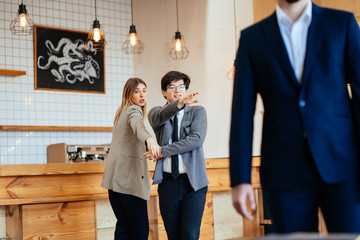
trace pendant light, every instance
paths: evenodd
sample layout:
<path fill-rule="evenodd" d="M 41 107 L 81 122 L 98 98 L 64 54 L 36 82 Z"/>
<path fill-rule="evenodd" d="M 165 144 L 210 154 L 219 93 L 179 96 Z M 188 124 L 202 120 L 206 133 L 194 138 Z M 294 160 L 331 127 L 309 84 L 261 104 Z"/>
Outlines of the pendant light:
<path fill-rule="evenodd" d="M 125 54 L 141 54 L 144 50 L 144 45 L 137 34 L 135 26 L 133 22 L 133 4 L 132 0 L 131 1 L 131 12 L 132 24 L 130 27 L 129 35 L 128 36 L 125 42 L 123 43 L 122 50 Z"/>
<path fill-rule="evenodd" d="M 88 40 L 87 38 L 86 44 L 89 48 L 93 48 L 97 51 L 102 51 L 105 47 L 106 43 L 105 39 L 105 35 L 103 31 L 103 28 L 101 28 L 101 25 L 97 17 L 96 0 L 95 1 L 95 19 L 92 24 L 88 35 Z"/>
<path fill-rule="evenodd" d="M 176 60 L 185 59 L 187 58 L 189 54 L 189 50 L 186 47 L 184 37 L 179 30 L 178 10 L 178 0 L 176 0 L 176 4 L 177 24 L 177 30 L 175 33 L 175 35 L 172 40 L 172 45 L 169 54 L 171 58 Z"/>
<path fill-rule="evenodd" d="M 19 6 L 19 10 L 18 10 L 16 18 L 11 22 L 10 27 L 11 32 L 15 35 L 19 35 L 23 36 L 32 34 L 34 24 L 26 10 L 26 5 L 23 4 L 23 0 Z"/>

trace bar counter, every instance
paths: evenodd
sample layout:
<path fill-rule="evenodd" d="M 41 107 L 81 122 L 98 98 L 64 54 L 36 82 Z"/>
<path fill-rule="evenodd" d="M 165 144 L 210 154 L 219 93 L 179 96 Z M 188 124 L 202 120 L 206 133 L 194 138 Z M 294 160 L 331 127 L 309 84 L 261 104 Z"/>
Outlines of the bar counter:
<path fill-rule="evenodd" d="M 102 201 L 108 199 L 107 190 L 100 186 L 102 180 L 105 163 L 53 163 L 49 164 L 13 165 L 0 165 L 0 206 L 5 206 L 6 214 L 6 226 L 7 236 L 17 236 L 11 239 L 94 239 L 98 238 L 99 231 L 97 227 L 96 216 L 97 200 Z M 200 239 L 214 239 L 214 216 L 213 212 L 217 211 L 213 206 L 213 195 L 217 192 L 230 192 L 229 161 L 226 157 L 218 159 L 206 159 L 207 172 L 209 180 L 209 185 L 201 229 Z M 166 234 L 160 214 L 158 204 L 157 185 L 151 185 L 151 198 L 148 202 L 148 208 L 150 227 L 149 239 L 166 239 Z M 244 220 L 242 225 L 244 236 L 255 237 L 261 235 L 259 218 L 255 221 L 248 221 Z M 260 188 L 259 175 L 260 157 L 253 157 L 252 182 L 254 189 Z M 155 162 L 149 162 L 149 176 L 152 178 L 155 166 Z"/>
<path fill-rule="evenodd" d="M 7 165 L 0 165 L 0 205 L 16 205 L 38 203 L 71 201 L 107 199 L 107 191 L 100 186 L 105 165 L 105 163 L 52 163 L 50 164 Z M 206 159 L 207 171 L 210 183 L 208 190 L 209 192 L 230 190 L 229 167 L 229 162 L 227 158 L 221 158 L 217 159 Z M 254 157 L 253 162 L 253 170 L 252 175 L 254 188 L 259 188 L 260 184 L 258 176 L 260 161 L 260 157 Z M 152 178 L 155 166 L 154 162 L 149 163 L 150 178 Z M 151 196 L 157 195 L 157 185 L 151 185 Z"/>

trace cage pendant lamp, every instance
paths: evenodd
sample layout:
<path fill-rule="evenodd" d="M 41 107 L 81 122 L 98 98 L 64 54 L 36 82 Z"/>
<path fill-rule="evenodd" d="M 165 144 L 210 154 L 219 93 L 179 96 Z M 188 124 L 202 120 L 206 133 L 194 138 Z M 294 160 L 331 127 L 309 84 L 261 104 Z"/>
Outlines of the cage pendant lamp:
<path fill-rule="evenodd" d="M 95 19 L 92 24 L 90 30 L 88 34 L 88 38 L 86 42 L 86 46 L 90 49 L 94 49 L 96 51 L 101 51 L 105 48 L 106 44 L 105 35 L 102 26 L 97 18 L 96 0 L 95 1 Z"/>
<path fill-rule="evenodd" d="M 18 35 L 22 36 L 31 35 L 33 31 L 34 24 L 29 15 L 27 12 L 26 5 L 23 4 L 23 0 L 20 5 L 18 10 L 17 15 L 10 25 L 10 30 L 14 35 Z"/>
<path fill-rule="evenodd" d="M 176 5 L 177 25 L 177 31 L 175 32 L 175 36 L 173 36 L 171 49 L 170 50 L 169 54 L 172 59 L 177 60 L 185 59 L 188 57 L 189 53 L 189 51 L 186 46 L 185 42 L 184 37 L 179 30 L 179 26 L 178 7 L 178 0 L 176 0 Z"/>
<path fill-rule="evenodd" d="M 122 51 L 126 54 L 141 54 L 144 50 L 144 45 L 142 41 L 140 39 L 136 31 L 136 28 L 133 22 L 133 5 L 132 0 L 131 1 L 131 12 L 132 24 L 130 27 L 129 34 L 125 42 L 123 42 L 122 49 Z"/>

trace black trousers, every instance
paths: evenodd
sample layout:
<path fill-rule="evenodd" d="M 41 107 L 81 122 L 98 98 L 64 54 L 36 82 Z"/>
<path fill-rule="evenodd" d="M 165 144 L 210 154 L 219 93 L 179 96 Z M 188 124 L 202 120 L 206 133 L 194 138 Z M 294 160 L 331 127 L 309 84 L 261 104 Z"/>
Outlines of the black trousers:
<path fill-rule="evenodd" d="M 277 233 L 306 232 L 318 232 L 318 208 L 321 208 L 327 228 L 329 233 L 360 233 L 360 195 L 358 189 L 358 184 L 356 179 L 350 179 L 344 182 L 329 184 L 325 183 L 321 178 L 317 170 L 308 145 L 306 141 L 305 146 L 305 151 L 307 154 L 307 158 L 302 167 L 301 183 L 296 188 L 280 190 L 263 189 L 264 201 L 269 210 L 271 219 L 273 224 L 271 230 Z"/>
<path fill-rule="evenodd" d="M 167 234 L 169 240 L 187 239 L 188 240 L 198 239 L 200 234 L 200 228 L 206 200 L 207 186 L 196 191 L 194 191 L 189 182 L 187 174 L 181 174 L 177 179 L 173 179 L 170 174 L 164 172 L 163 180 L 158 187 L 160 211 L 162 216 Z"/>
<path fill-rule="evenodd" d="M 109 198 L 112 208 L 117 219 L 116 227 L 114 237 L 115 240 L 147 240 L 149 232 L 149 223 L 147 211 L 147 201 L 138 197 L 131 195 L 124 194 L 108 190 Z"/>

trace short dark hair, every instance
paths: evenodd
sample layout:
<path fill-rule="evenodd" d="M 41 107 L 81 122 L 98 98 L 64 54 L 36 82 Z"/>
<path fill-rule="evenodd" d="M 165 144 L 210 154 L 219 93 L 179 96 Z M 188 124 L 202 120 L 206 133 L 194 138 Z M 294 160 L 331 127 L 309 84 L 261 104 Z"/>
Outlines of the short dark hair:
<path fill-rule="evenodd" d="M 161 89 L 165 91 L 166 91 L 169 84 L 173 81 L 177 81 L 182 79 L 183 80 L 185 85 L 186 85 L 186 89 L 188 89 L 191 81 L 189 76 L 183 73 L 176 71 L 170 71 L 163 76 L 161 80 Z"/>

